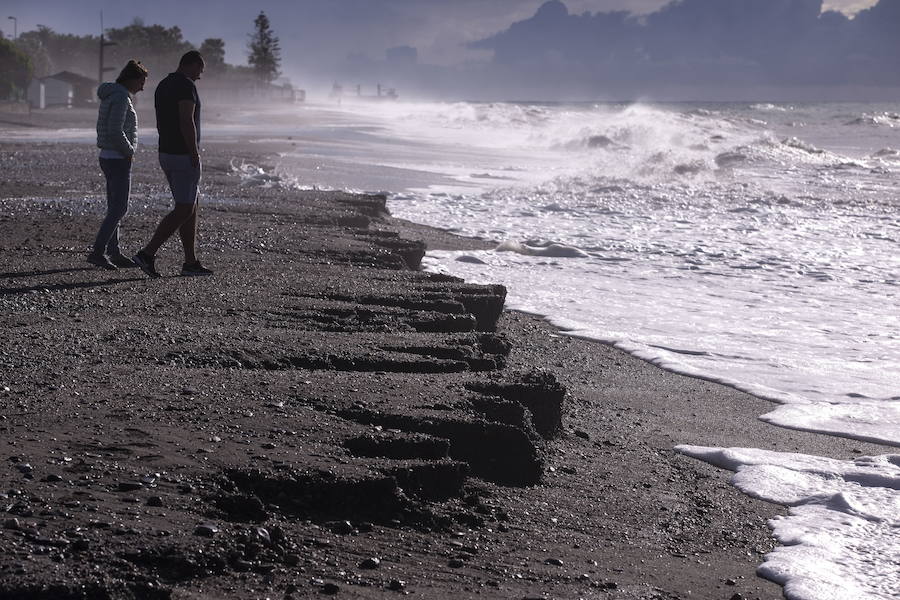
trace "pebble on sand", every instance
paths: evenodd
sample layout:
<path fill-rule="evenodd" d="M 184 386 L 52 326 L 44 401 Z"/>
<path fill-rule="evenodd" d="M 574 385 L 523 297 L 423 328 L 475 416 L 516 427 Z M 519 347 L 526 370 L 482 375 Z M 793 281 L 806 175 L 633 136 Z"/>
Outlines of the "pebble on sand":
<path fill-rule="evenodd" d="M 213 524 L 209 523 L 202 523 L 195 528 L 194 533 L 196 535 L 207 537 L 212 537 L 216 535 L 219 531 L 218 527 Z"/>
<path fill-rule="evenodd" d="M 323 593 L 331 595 L 337 594 L 340 590 L 339 586 L 333 583 L 328 582 L 321 586 L 321 590 Z"/>

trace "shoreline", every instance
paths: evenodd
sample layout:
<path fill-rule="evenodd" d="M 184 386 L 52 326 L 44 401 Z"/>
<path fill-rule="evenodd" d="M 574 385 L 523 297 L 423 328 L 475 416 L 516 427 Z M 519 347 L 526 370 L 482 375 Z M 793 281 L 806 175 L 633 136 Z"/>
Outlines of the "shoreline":
<path fill-rule="evenodd" d="M 217 276 L 200 282 L 174 278 L 152 287 L 138 274 L 120 273 L 97 280 L 78 249 L 99 222 L 101 189 L 93 148 L 2 143 L 3 163 L 23 166 L 0 189 L 4 246 L 0 296 L 19 324 L 2 329 L 6 344 L 23 354 L 2 356 L 20 384 L 1 381 L 5 452 L 2 490 L 28 489 L 31 500 L 6 492 L 3 505 L 29 504 L 2 518 L 18 525 L 0 530 L 0 597 L 17 597 L 27 583 L 39 598 L 38 584 L 88 582 L 123 598 L 157 589 L 160 597 L 314 597 L 333 584 L 342 597 L 374 597 L 393 587 L 417 596 L 660 598 L 778 598 L 782 589 L 753 575 L 772 543 L 765 520 L 785 510 L 744 496 L 726 482 L 727 473 L 673 452 L 677 443 L 725 446 L 741 445 L 842 457 L 879 451 L 880 446 L 773 427 L 757 420 L 759 406 L 773 404 L 720 385 L 671 373 L 610 346 L 564 336 L 539 318 L 505 310 L 496 325 L 509 347 L 501 368 L 473 371 L 495 359 L 482 338 L 462 352 L 406 328 L 423 320 L 422 308 L 386 309 L 371 298 L 428 292 L 450 282 L 396 267 L 425 249 L 399 238 L 474 248 L 479 242 L 379 214 L 378 201 L 345 194 L 241 187 L 226 168 L 233 155 L 260 161 L 264 153 L 230 145 L 210 145 L 201 236 Z M 277 496 L 257 507 L 243 485 L 260 470 L 269 477 L 299 465 L 345 473 L 349 481 L 375 482 L 364 463 L 346 454 L 343 439 L 394 437 L 388 445 L 421 450 L 441 445 L 420 425 L 451 415 L 451 422 L 516 423 L 538 455 L 541 484 L 522 487 L 499 481 L 491 466 L 458 456 L 420 464 L 371 461 L 422 487 L 419 497 L 381 524 L 382 508 L 351 505 L 345 519 L 320 518 L 313 512 L 290 514 Z M 479 399 L 470 386 L 522 385 L 536 367 L 568 390 L 558 433 L 551 417 L 523 422 L 521 401 Z M 136 244 L 163 211 L 166 191 L 150 152 L 142 149 L 124 240 Z M 385 336 L 431 360 L 388 357 L 391 367 L 366 371 L 320 367 L 319 343 L 351 361 L 385 360 Z M 459 462 L 482 472 L 439 494 L 429 473 L 443 481 L 460 476 Z M 277 554 L 270 539 L 276 530 L 290 539 L 295 551 Z M 85 522 L 80 537 L 70 533 L 55 510 Z M 498 290 L 463 285 L 450 294 L 497 296 Z M 59 452 L 93 467 L 74 476 Z M 460 323 L 454 314 L 431 309 L 430 322 Z M 210 539 L 194 533 L 199 520 L 219 529 Z M 164 570 L 178 567 L 191 576 L 168 582 Z M 452 371 L 443 360 L 470 361 L 465 371 Z M 231 490 L 209 482 L 231 471 Z M 178 260 L 172 243 L 163 250 L 170 268 Z M 155 470 L 169 473 L 148 484 L 139 480 Z M 224 562 L 200 562 L 198 547 Z M 43 206 L 21 197 L 62 198 Z M 84 568 L 92 553 L 102 575 Z M 129 317 L 135 308 L 148 320 L 135 324 Z M 125 547 L 146 546 L 146 554 L 127 554 Z M 361 567 L 366 558 L 380 558 L 375 568 Z M 46 181 L 44 164 L 59 165 Z"/>

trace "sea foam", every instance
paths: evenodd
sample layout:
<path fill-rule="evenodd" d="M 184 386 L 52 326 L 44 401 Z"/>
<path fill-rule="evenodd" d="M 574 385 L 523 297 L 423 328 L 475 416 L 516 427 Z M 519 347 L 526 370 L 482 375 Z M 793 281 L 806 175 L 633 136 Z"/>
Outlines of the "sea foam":
<path fill-rule="evenodd" d="M 790 600 L 886 600 L 896 598 L 900 583 L 900 455 L 861 457 L 851 461 L 742 448 L 721 449 L 685 445 L 675 447 L 679 452 L 735 472 L 731 482 L 750 496 L 791 507 L 788 515 L 772 518 L 770 525 L 781 546 L 768 554 L 758 574 L 784 586 L 785 596 Z"/>

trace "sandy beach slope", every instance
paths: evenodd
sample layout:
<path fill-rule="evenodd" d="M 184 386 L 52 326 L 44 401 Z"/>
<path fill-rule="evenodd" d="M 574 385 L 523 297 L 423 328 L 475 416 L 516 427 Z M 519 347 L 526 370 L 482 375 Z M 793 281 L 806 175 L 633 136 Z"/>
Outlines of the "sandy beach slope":
<path fill-rule="evenodd" d="M 180 250 L 173 239 L 159 254 L 164 278 L 150 281 L 137 270 L 101 271 L 83 260 L 104 208 L 102 179 L 91 144 L 1 142 L 0 152 L 0 598 L 299 598 L 333 594 L 346 599 L 399 594 L 427 598 L 775 599 L 782 589 L 755 576 L 755 569 L 772 544 L 765 521 L 785 509 L 747 498 L 728 485 L 728 474 L 673 452 L 673 445 L 746 446 L 847 458 L 884 449 L 851 441 L 779 429 L 757 421 L 770 404 L 724 387 L 663 371 L 606 346 L 569 338 L 528 315 L 501 311 L 505 290 L 498 286 L 477 286 L 416 270 L 424 248 L 484 246 L 388 216 L 383 197 L 241 185 L 231 166 L 236 159 L 271 167 L 266 148 L 243 144 L 207 143 L 200 237 L 203 261 L 217 272 L 209 278 L 178 278 Z M 131 208 L 121 230 L 124 247 L 136 251 L 166 209 L 168 193 L 150 147 L 137 156 Z"/>

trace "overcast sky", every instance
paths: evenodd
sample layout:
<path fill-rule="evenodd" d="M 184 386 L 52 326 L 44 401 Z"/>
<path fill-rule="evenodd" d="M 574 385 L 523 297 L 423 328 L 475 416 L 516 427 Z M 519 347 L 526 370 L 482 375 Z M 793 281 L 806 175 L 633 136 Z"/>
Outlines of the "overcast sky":
<path fill-rule="evenodd" d="M 900 35 L 900 0 L 769 0 L 613 0 L 565 0 L 545 6 L 545 0 L 263 0 L 259 2 L 167 0 L 2 0 L 2 16 L 16 16 L 19 32 L 35 29 L 39 23 L 62 33 L 99 34 L 101 9 L 105 28 L 125 27 L 138 18 L 148 25 L 179 26 L 186 40 L 198 46 L 207 38 L 224 38 L 228 63 L 245 65 L 247 39 L 259 10 L 265 10 L 282 45 L 282 72 L 306 90 L 329 89 L 332 82 L 372 87 L 377 83 L 400 88 L 404 96 L 481 99 L 619 99 L 653 94 L 660 99 L 738 99 L 752 96 L 773 98 L 791 87 L 803 86 L 800 95 L 787 94 L 785 98 L 856 98 L 866 86 L 882 90 L 900 85 Z M 385 49 L 410 45 L 418 50 L 418 65 L 385 62 Z M 819 18 L 818 6 L 852 15 L 867 8 L 856 20 Z M 842 96 L 812 90 L 814 86 L 843 87 Z M 611 10 L 643 15 L 641 20 L 616 18 Z M 9 37 L 13 22 L 3 18 L 0 27 Z"/>
<path fill-rule="evenodd" d="M 255 2 L 228 0 L 214 2 L 173 0 L 2 0 L 0 28 L 10 37 L 14 24 L 7 16 L 16 16 L 19 31 L 33 30 L 40 23 L 60 32 L 96 35 L 100 29 L 100 14 L 102 10 L 105 27 L 123 27 L 140 17 L 146 24 L 179 25 L 188 41 L 198 45 L 206 38 L 216 37 L 225 39 L 228 63 L 244 64 L 246 60 L 246 42 L 253 20 L 261 9 L 266 11 L 282 44 L 285 62 L 297 62 L 299 73 L 305 60 L 327 61 L 334 57 L 342 58 L 352 52 L 361 52 L 376 58 L 382 57 L 385 48 L 401 45 L 417 47 L 421 62 L 448 65 L 486 56 L 465 48 L 465 43 L 484 38 L 534 14 L 544 0 L 272 0 Z M 638 13 L 649 13 L 666 4 L 666 0 L 565 0 L 571 13 L 623 10 Z M 827 0 L 825 6 L 851 12 L 874 4 L 874 0 Z"/>

